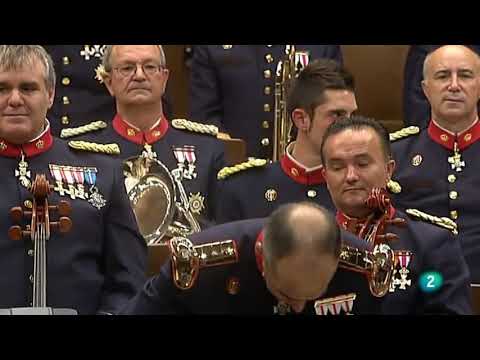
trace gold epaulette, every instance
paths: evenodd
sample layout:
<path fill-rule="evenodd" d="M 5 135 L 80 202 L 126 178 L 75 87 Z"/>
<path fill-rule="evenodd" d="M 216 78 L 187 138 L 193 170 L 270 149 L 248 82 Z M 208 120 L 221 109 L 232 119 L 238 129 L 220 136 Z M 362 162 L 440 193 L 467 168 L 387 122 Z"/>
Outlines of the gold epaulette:
<path fill-rule="evenodd" d="M 406 209 L 406 213 L 415 218 L 424 221 L 431 223 L 449 230 L 455 235 L 458 235 L 457 225 L 454 221 L 449 218 L 445 217 L 439 217 L 428 214 L 416 209 Z"/>
<path fill-rule="evenodd" d="M 420 133 L 420 128 L 416 126 L 410 126 L 389 134 L 390 140 L 392 142 L 405 138 L 410 136 L 415 135 Z"/>
<path fill-rule="evenodd" d="M 95 79 L 99 81 L 100 84 L 103 84 L 105 79 L 108 74 L 102 64 L 99 64 L 95 70 Z"/>
<path fill-rule="evenodd" d="M 205 134 L 217 137 L 219 133 L 218 127 L 214 125 L 210 125 L 189 121 L 185 119 L 174 119 L 171 123 L 175 129 L 184 130 L 197 133 Z"/>
<path fill-rule="evenodd" d="M 230 167 L 226 167 L 220 170 L 217 175 L 217 179 L 219 180 L 223 180 L 234 174 L 238 173 L 245 170 L 258 167 L 262 167 L 266 165 L 267 165 L 268 161 L 264 159 L 250 159 L 246 162 L 244 162 Z"/>
<path fill-rule="evenodd" d="M 397 182 L 393 180 L 389 180 L 387 184 L 387 188 L 390 192 L 394 194 L 398 194 L 401 193 L 402 189 L 400 184 Z"/>
<path fill-rule="evenodd" d="M 69 141 L 68 144 L 70 147 L 76 150 L 80 150 L 90 152 L 100 153 L 112 155 L 120 155 L 120 147 L 116 144 L 101 144 L 83 141 Z"/>
<path fill-rule="evenodd" d="M 68 128 L 62 129 L 60 136 L 62 138 L 67 138 L 82 135 L 90 132 L 95 131 L 106 128 L 107 127 L 107 123 L 103 121 L 96 121 L 79 127 L 73 128 Z"/>

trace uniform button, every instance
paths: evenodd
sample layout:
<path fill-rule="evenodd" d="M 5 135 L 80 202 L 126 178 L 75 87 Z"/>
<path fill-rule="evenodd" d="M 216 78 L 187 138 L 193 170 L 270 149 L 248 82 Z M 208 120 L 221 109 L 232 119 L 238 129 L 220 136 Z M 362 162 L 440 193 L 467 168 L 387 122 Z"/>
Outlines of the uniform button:
<path fill-rule="evenodd" d="M 270 126 L 268 121 L 264 121 L 262 122 L 262 126 L 264 129 L 268 129 Z"/>
<path fill-rule="evenodd" d="M 62 83 L 65 87 L 66 86 L 70 85 L 71 82 L 69 78 L 68 77 L 64 77 L 63 79 L 62 77 Z"/>
<path fill-rule="evenodd" d="M 262 146 L 266 147 L 269 146 L 270 142 L 268 138 L 263 138 L 261 141 Z"/>
<path fill-rule="evenodd" d="M 30 209 L 32 209 L 33 205 L 31 200 L 25 200 L 24 203 L 25 208 Z"/>
<path fill-rule="evenodd" d="M 270 112 L 271 108 L 270 110 L 270 105 L 268 104 L 264 104 L 264 112 Z"/>
<path fill-rule="evenodd" d="M 450 199 L 454 200 L 458 198 L 458 193 L 455 191 L 451 191 L 449 195 Z"/>
<path fill-rule="evenodd" d="M 29 279 L 32 284 L 34 282 L 34 278 L 33 275 L 29 275 Z"/>
<path fill-rule="evenodd" d="M 317 196 L 317 192 L 314 190 L 310 190 L 307 192 L 307 196 L 310 198 L 315 198 Z"/>
<path fill-rule="evenodd" d="M 34 250 L 33 249 L 29 249 L 27 253 L 29 257 L 30 256 L 33 256 L 34 254 Z"/>
<path fill-rule="evenodd" d="M 452 174 L 448 176 L 448 179 L 449 183 L 454 183 L 456 180 L 456 176 Z"/>
<path fill-rule="evenodd" d="M 65 65 L 69 65 L 70 63 L 70 59 L 66 56 L 62 58 L 63 64 Z"/>
<path fill-rule="evenodd" d="M 265 57 L 266 60 L 268 64 L 270 64 L 274 62 L 274 59 L 272 55 L 271 54 L 267 54 Z"/>
<path fill-rule="evenodd" d="M 62 99 L 64 105 L 68 105 L 70 104 L 70 100 L 69 100 L 68 96 L 63 96 Z"/>
<path fill-rule="evenodd" d="M 271 70 L 267 70 L 269 69 L 265 70 L 264 71 L 264 78 L 266 79 L 270 79 L 272 74 Z"/>
<path fill-rule="evenodd" d="M 265 86 L 264 89 L 264 94 L 267 95 L 271 95 L 271 90 L 273 89 L 269 86 Z"/>
<path fill-rule="evenodd" d="M 0 141 L 0 151 L 5 151 L 8 147 L 5 143 L 4 141 Z"/>
<path fill-rule="evenodd" d="M 452 220 L 457 220 L 458 218 L 458 211 L 454 210 L 450 212 L 450 216 Z"/>
<path fill-rule="evenodd" d="M 274 45 L 267 45 L 268 48 L 270 48 Z"/>
<path fill-rule="evenodd" d="M 61 121 L 63 125 L 68 125 L 69 123 L 69 117 L 65 115 L 61 117 Z"/>

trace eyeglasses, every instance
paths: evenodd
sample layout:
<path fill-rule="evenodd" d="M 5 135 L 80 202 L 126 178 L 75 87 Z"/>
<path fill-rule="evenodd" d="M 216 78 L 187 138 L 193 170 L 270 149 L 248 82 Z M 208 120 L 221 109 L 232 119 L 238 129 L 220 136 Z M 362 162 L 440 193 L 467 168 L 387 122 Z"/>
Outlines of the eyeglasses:
<path fill-rule="evenodd" d="M 142 69 L 143 73 L 148 76 L 152 76 L 164 69 L 164 66 L 152 63 L 140 64 L 136 63 L 138 64 L 127 64 L 119 66 L 114 68 L 121 76 L 126 77 L 131 77 L 136 72 L 139 65 Z"/>

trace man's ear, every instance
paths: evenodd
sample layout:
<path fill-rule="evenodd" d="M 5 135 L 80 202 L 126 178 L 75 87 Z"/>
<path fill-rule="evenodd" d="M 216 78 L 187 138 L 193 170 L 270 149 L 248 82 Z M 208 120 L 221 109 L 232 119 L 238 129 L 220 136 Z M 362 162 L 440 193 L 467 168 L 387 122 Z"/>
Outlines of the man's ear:
<path fill-rule="evenodd" d="M 292 121 L 299 131 L 303 132 L 307 132 L 310 128 L 311 121 L 310 117 L 305 110 L 298 108 L 296 108 L 292 113 Z"/>
<path fill-rule="evenodd" d="M 103 81 L 109 92 L 112 97 L 114 97 L 114 94 L 112 86 L 112 78 L 110 73 L 104 73 L 103 76 Z"/>

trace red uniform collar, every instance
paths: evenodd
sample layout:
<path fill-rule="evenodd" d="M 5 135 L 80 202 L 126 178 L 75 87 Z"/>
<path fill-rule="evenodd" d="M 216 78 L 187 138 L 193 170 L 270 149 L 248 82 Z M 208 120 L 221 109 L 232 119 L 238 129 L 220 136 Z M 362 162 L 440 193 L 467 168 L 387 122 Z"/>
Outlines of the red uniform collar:
<path fill-rule="evenodd" d="M 340 227 L 349 232 L 356 234 L 358 229 L 363 225 L 364 225 L 367 220 L 367 218 L 360 219 L 347 216 L 347 215 L 340 211 L 337 211 L 336 220 Z M 388 219 L 393 219 L 395 216 L 396 210 L 391 204 L 388 213 Z"/>
<path fill-rule="evenodd" d="M 26 158 L 35 156 L 45 152 L 51 148 L 53 144 L 53 138 L 50 131 L 50 127 L 48 123 L 46 127 L 42 134 L 33 140 L 27 143 L 20 145 L 13 144 L 4 139 L 0 138 L 0 156 L 10 157 L 15 158 L 21 156 L 22 151 Z"/>
<path fill-rule="evenodd" d="M 309 171 L 293 159 L 287 150 L 287 154 L 281 158 L 280 163 L 282 170 L 291 178 L 296 182 L 305 185 L 316 185 L 321 184 L 326 182 L 323 176 L 321 166 L 314 170 Z"/>
<path fill-rule="evenodd" d="M 428 130 L 428 134 L 431 139 L 442 146 L 450 150 L 454 151 L 454 145 L 456 140 L 459 150 L 463 150 L 480 139 L 480 122 L 477 120 L 470 128 L 466 130 L 461 133 L 457 134 L 452 133 L 442 128 L 432 119 L 429 124 Z"/>
<path fill-rule="evenodd" d="M 168 122 L 166 118 L 162 117 L 156 126 L 146 131 L 142 131 L 124 121 L 118 113 L 113 120 L 113 127 L 116 132 L 121 136 L 131 142 L 141 145 L 148 144 L 152 144 L 156 142 L 165 136 L 169 127 Z"/>

